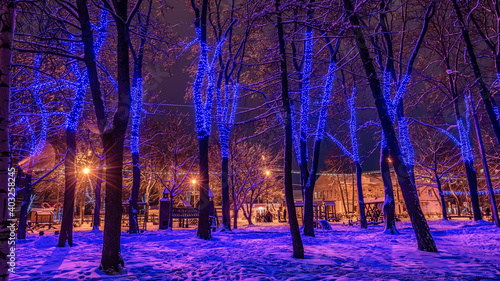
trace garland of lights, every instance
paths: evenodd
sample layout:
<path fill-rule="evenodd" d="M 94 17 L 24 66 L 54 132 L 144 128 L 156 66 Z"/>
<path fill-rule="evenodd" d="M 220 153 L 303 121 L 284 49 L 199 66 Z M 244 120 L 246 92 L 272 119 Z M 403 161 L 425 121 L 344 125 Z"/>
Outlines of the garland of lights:
<path fill-rule="evenodd" d="M 358 143 L 357 132 L 357 125 L 356 110 L 355 105 L 356 87 L 353 87 L 353 92 L 352 96 L 348 101 L 348 105 L 350 109 L 350 118 L 349 129 L 351 138 L 352 152 L 352 159 L 355 163 L 359 163 Z"/>
<path fill-rule="evenodd" d="M 292 141 L 294 149 L 297 162 L 300 166 L 302 164 L 300 154 L 300 146 L 299 141 L 297 135 L 295 122 L 294 122 L 296 114 L 295 110 L 295 106 L 293 102 L 291 102 L 290 105 L 291 121 L 292 137 Z"/>
<path fill-rule="evenodd" d="M 131 110 L 132 108 L 131 129 L 131 137 L 130 141 L 131 151 L 132 154 L 139 154 L 139 134 L 141 119 L 142 108 L 143 98 L 143 81 L 142 77 L 137 77 L 136 86 L 132 88 L 132 103 Z"/>
<path fill-rule="evenodd" d="M 228 84 L 226 84 L 225 89 L 225 98 L 224 105 L 222 104 L 221 89 L 219 88 L 216 89 L 217 107 L 217 115 L 219 132 L 219 136 L 221 144 L 221 155 L 224 159 L 229 157 L 229 138 L 235 119 L 238 97 L 239 97 L 240 85 L 237 83 L 235 83 L 232 88 L 232 99 L 231 112 L 229 113 L 230 88 Z"/>
<path fill-rule="evenodd" d="M 466 195 L 470 195 L 470 193 L 468 190 L 467 192 L 461 191 L 443 191 L 443 194 L 446 195 L 460 195 L 464 196 Z M 488 190 L 483 190 L 485 191 L 477 191 L 478 195 L 487 195 L 489 194 Z M 495 194 L 500 194 L 500 189 L 494 189 L 493 192 Z"/>
<path fill-rule="evenodd" d="M 36 156 L 40 154 L 43 150 L 45 146 L 47 137 L 48 125 L 48 114 L 43 103 L 41 95 L 41 88 L 39 84 L 40 77 L 40 73 L 39 69 L 41 65 L 41 54 L 36 54 L 35 61 L 34 65 L 36 69 L 35 74 L 34 88 L 33 95 L 37 106 L 40 110 L 41 116 L 41 122 L 42 126 L 41 128 L 38 142 L 36 142 L 36 138 L 31 140 L 36 143 L 31 155 Z"/>
<path fill-rule="evenodd" d="M 310 101 L 309 97 L 310 85 L 311 72 L 312 64 L 313 36 L 313 32 L 311 28 L 307 28 L 304 45 L 304 64 L 302 72 L 302 84 L 300 97 L 301 101 L 301 106 L 300 129 L 300 138 L 301 142 L 306 142 L 308 133 L 309 113 Z M 306 147 L 306 159 L 307 157 L 307 145 Z"/>
<path fill-rule="evenodd" d="M 332 60 L 329 65 L 328 73 L 324 87 L 324 91 L 321 105 L 318 119 L 316 136 L 316 140 L 322 140 L 324 135 L 326 123 L 326 119 L 328 110 L 328 107 L 330 103 L 331 93 L 333 86 L 333 84 L 335 77 L 336 64 L 334 60 Z"/>

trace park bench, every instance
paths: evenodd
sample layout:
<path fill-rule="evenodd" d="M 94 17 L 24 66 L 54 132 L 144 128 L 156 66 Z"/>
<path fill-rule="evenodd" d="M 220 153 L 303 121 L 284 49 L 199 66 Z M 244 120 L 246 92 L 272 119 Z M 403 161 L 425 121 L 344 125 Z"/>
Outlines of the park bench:
<path fill-rule="evenodd" d="M 197 208 L 187 207 L 181 207 L 179 208 L 173 208 L 172 214 L 172 218 L 175 219 L 179 219 L 179 227 L 183 227 L 187 228 L 188 227 L 190 223 L 189 219 L 194 220 L 194 219 L 198 219 L 199 215 L 199 211 Z"/>
<path fill-rule="evenodd" d="M 471 215 L 447 215 L 447 218 L 451 220 L 452 219 L 469 218 L 467 219 L 472 220 L 473 216 Z"/>

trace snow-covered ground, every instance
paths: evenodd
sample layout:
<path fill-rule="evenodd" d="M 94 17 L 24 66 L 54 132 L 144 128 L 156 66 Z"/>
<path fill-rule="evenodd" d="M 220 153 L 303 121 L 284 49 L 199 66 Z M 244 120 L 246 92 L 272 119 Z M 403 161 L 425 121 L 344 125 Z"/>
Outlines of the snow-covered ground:
<path fill-rule="evenodd" d="M 52 232 L 42 236 L 30 233 L 27 240 L 18 242 L 17 255 L 17 273 L 11 276 L 12 280 L 168 280 L 421 280 L 425 279 L 442 280 L 500 280 L 500 229 L 488 222 L 452 221 L 448 222 L 430 221 L 431 229 L 440 253 L 426 253 L 418 250 L 411 226 L 408 222 L 397 223 L 402 235 L 387 235 L 382 233 L 382 226 L 369 226 L 368 230 L 335 224 L 332 231 L 317 231 L 315 238 L 303 237 L 306 259 L 296 259 L 292 257 L 289 230 L 285 224 L 261 225 L 235 230 L 230 233 L 214 233 L 212 240 L 206 241 L 195 238 L 195 229 L 167 231 L 148 231 L 139 235 L 122 234 L 122 252 L 125 262 L 125 270 L 121 274 L 113 276 L 104 275 L 98 268 L 102 242 L 102 232 L 76 231 L 74 235 L 75 247 L 56 248 L 57 238 Z"/>

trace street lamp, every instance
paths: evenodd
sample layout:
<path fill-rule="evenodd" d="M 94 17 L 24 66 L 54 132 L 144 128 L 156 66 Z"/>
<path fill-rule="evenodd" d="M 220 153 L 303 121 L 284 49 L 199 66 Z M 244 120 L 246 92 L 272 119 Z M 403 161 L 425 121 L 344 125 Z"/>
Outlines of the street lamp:
<path fill-rule="evenodd" d="M 86 174 L 88 174 L 90 172 L 89 167 L 88 169 L 87 167 L 83 169 L 83 173 Z"/>
<path fill-rule="evenodd" d="M 196 184 L 196 179 L 193 179 L 192 182 L 192 184 Z"/>
<path fill-rule="evenodd" d="M 268 169 L 265 174 L 267 175 L 265 176 L 269 176 L 270 175 L 270 171 Z"/>

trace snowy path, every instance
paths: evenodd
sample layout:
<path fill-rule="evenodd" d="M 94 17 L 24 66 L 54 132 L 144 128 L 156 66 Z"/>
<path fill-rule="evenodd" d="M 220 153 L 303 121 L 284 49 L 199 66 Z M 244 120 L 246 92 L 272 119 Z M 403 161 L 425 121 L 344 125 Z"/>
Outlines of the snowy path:
<path fill-rule="evenodd" d="M 438 254 L 418 251 L 411 226 L 408 222 L 397 223 L 402 235 L 392 236 L 381 234 L 382 226 L 370 226 L 368 230 L 334 224 L 331 232 L 317 232 L 316 238 L 303 237 L 306 259 L 302 260 L 294 259 L 291 255 L 291 240 L 286 226 L 259 226 L 236 230 L 231 233 L 215 233 L 212 241 L 205 241 L 195 238 L 195 230 L 151 231 L 135 236 L 122 234 L 122 249 L 126 267 L 124 272 L 117 276 L 107 276 L 98 270 L 103 233 L 76 232 L 74 238 L 76 245 L 71 248 L 56 248 L 57 236 L 49 234 L 41 237 L 33 235 L 29 236 L 27 241 L 18 244 L 17 257 L 17 274 L 12 276 L 11 280 L 66 280 L 70 279 L 91 280 L 109 279 L 118 280 L 398 280 L 500 280 L 500 229 L 487 222 L 476 223 L 462 221 L 444 222 L 429 222 L 439 250 Z"/>

